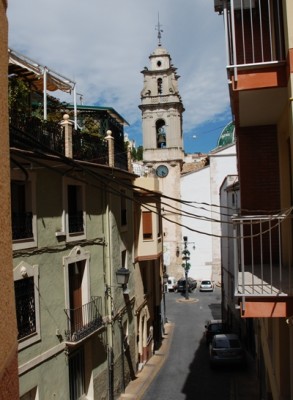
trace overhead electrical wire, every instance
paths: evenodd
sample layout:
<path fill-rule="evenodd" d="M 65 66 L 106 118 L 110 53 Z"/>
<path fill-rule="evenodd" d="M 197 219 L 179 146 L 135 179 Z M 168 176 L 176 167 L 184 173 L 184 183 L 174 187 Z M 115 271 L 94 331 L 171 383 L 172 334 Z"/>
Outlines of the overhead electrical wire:
<path fill-rule="evenodd" d="M 53 150 L 42 144 L 30 135 L 28 134 L 24 134 L 28 138 L 27 149 L 28 151 L 43 158 L 52 159 L 52 156 L 56 157 L 61 160 L 61 162 L 70 166 L 71 168 L 65 173 L 61 173 L 61 175 L 68 175 L 70 170 L 71 171 L 87 173 L 91 177 L 96 179 L 106 187 L 108 192 L 119 197 L 123 196 L 127 199 L 143 205 L 144 208 L 148 208 L 145 204 L 138 201 L 132 197 L 120 192 L 122 190 L 114 189 L 113 187 L 109 188 L 109 174 L 107 178 L 103 175 L 92 170 L 92 168 L 97 168 L 98 164 L 91 164 L 91 168 L 85 167 L 84 163 L 90 163 L 82 160 L 79 161 L 66 157 L 62 154 Z M 178 213 L 172 212 L 172 214 L 180 215 L 184 217 L 189 217 L 195 219 L 205 220 L 208 222 L 213 222 L 233 224 L 233 222 L 213 219 L 213 218 L 196 215 L 170 205 L 169 203 L 162 202 L 160 203 L 174 210 L 179 211 Z M 171 197 L 160 193 L 160 198 L 168 199 L 193 208 L 200 209 L 210 212 L 212 212 L 204 207 L 197 207 L 192 204 L 196 204 L 219 208 L 230 209 L 229 207 L 224 207 L 214 204 L 195 202 L 197 201 L 188 201 Z M 110 182 L 118 185 L 121 187 L 126 187 L 131 190 L 136 189 L 154 195 L 158 195 L 158 192 L 140 186 L 128 184 L 125 180 L 115 179 L 117 178 L 113 173 L 115 169 L 112 169 L 111 179 Z M 155 210 L 150 209 L 148 210 L 161 215 L 163 219 L 197 233 L 214 237 L 223 238 L 225 236 L 212 234 L 194 229 L 186 225 L 174 221 L 170 219 L 163 213 L 156 212 Z M 45 168 L 48 168 L 56 172 L 56 168 L 51 167 L 34 159 L 34 161 Z M 283 215 L 285 215 L 284 219 L 291 215 L 292 209 L 290 208 L 282 212 Z M 87 181 L 74 176 L 74 179 L 88 185 L 95 186 L 91 183 Z M 26 159 L 32 159 L 27 155 L 17 153 L 18 155 Z M 219 213 L 215 212 L 220 215 L 231 217 L 229 214 Z M 36 146 L 37 148 L 32 149 L 32 141 Z M 269 212 L 266 210 L 256 210 L 259 212 Z M 13 162 L 17 165 L 16 161 L 12 159 Z M 95 187 L 101 189 L 100 185 Z M 235 208 L 231 210 L 235 212 Z M 25 138 L 22 135 L 22 140 Z M 22 141 L 22 147 L 24 144 Z M 276 217 L 280 219 L 280 216 Z M 268 232 L 266 231 L 261 234 Z"/>

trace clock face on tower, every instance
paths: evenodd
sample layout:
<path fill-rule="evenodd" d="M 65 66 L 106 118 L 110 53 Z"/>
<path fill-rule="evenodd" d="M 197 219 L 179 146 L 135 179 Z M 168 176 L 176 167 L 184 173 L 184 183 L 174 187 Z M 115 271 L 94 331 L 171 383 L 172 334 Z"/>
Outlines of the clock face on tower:
<path fill-rule="evenodd" d="M 159 165 L 156 170 L 156 175 L 159 177 L 165 177 L 167 176 L 169 171 L 167 166 L 163 165 Z"/>

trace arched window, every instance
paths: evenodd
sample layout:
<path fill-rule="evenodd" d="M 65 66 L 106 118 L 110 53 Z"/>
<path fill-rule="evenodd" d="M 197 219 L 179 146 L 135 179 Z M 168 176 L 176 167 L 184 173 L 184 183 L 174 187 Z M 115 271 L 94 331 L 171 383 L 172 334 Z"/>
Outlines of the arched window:
<path fill-rule="evenodd" d="M 165 127 L 166 129 L 165 121 L 161 119 L 156 122 L 156 126 L 157 144 L 157 148 L 162 148 L 166 147 L 166 132 Z"/>
<path fill-rule="evenodd" d="M 162 85 L 163 81 L 162 78 L 158 78 L 157 81 L 158 94 L 162 94 Z"/>

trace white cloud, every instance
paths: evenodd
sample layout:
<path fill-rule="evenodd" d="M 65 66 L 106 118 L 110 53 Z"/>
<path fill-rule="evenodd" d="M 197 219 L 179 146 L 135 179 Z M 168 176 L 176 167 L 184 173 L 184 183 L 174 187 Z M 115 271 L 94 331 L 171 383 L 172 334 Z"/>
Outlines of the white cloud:
<path fill-rule="evenodd" d="M 225 52 L 224 35 L 222 18 L 214 13 L 213 0 L 182 0 L 181 2 L 173 0 L 109 0 L 102 2 L 95 0 L 76 1 L 72 0 L 28 0 L 24 1 L 10 0 L 8 7 L 9 33 L 9 47 L 27 56 L 77 82 L 77 92 L 84 94 L 84 103 L 112 107 L 134 126 L 126 129 L 129 134 L 139 135 L 141 115 L 139 108 L 143 77 L 140 72 L 149 61 L 148 57 L 157 45 L 157 33 L 155 29 L 159 13 L 163 31 L 162 36 L 162 45 L 168 50 L 180 76 L 179 88 L 186 111 L 183 116 L 184 128 L 187 132 L 196 126 L 219 117 L 227 108 L 229 103 L 225 69 Z"/>

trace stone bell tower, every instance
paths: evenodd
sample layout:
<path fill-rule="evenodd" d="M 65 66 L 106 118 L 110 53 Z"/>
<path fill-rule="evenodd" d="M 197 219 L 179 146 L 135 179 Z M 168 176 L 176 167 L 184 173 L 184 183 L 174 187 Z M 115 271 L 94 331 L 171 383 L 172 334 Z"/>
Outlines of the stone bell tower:
<path fill-rule="evenodd" d="M 139 107 L 142 113 L 143 151 L 143 162 L 148 168 L 149 174 L 157 176 L 161 192 L 166 196 L 176 199 L 180 199 L 180 178 L 184 155 L 183 147 L 182 116 L 184 109 L 178 87 L 178 81 L 179 77 L 173 64 L 169 53 L 161 44 L 161 27 L 158 21 L 158 46 L 149 57 L 150 65 L 141 71 L 144 77 L 144 84 L 141 93 L 141 103 Z M 180 203 L 172 200 L 163 199 L 164 204 L 162 208 L 164 241 L 164 262 L 166 266 L 168 275 L 179 279 L 183 274 L 181 259 L 178 255 L 178 248 L 182 242 L 180 208 Z"/>

